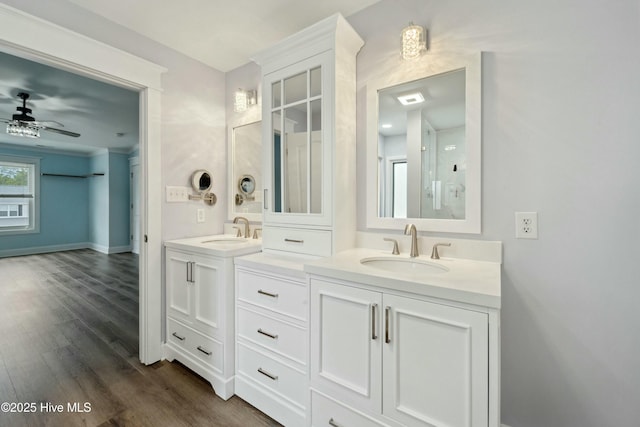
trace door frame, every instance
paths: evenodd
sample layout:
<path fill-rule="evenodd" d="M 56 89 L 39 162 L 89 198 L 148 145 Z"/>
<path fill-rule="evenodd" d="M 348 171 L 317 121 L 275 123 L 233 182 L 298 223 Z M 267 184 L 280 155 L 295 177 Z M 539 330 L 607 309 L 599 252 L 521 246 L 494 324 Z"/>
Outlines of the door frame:
<path fill-rule="evenodd" d="M 162 332 L 161 311 L 162 307 L 161 270 L 162 260 L 161 181 L 161 77 L 168 69 L 136 56 L 6 5 L 0 3 L 0 51 L 74 73 L 139 92 L 139 112 L 140 184 L 141 242 L 139 264 L 139 360 L 146 365 L 162 359 Z"/>

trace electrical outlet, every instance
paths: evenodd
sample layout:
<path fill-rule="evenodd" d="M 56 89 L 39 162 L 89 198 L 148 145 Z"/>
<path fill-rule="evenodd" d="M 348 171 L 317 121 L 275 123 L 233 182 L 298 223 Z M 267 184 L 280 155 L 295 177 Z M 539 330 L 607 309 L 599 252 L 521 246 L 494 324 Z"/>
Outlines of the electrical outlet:
<path fill-rule="evenodd" d="M 188 197 L 190 189 L 188 187 L 176 186 L 166 186 L 166 202 L 179 202 L 188 201 L 189 199 Z"/>
<path fill-rule="evenodd" d="M 202 223 L 205 222 L 205 210 L 203 209 L 197 209 L 197 221 L 198 223 Z"/>
<path fill-rule="evenodd" d="M 515 212 L 516 234 L 515 232 L 516 238 L 523 239 L 538 239 L 538 227 L 537 212 Z"/>

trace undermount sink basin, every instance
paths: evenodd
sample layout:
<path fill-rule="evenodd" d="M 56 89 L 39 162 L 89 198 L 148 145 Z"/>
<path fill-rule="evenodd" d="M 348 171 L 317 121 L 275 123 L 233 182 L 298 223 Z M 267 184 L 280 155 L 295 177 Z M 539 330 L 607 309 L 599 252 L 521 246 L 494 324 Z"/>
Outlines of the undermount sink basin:
<path fill-rule="evenodd" d="M 373 257 L 369 258 L 364 258 L 359 262 L 363 265 L 374 268 L 391 272 L 415 274 L 431 274 L 444 273 L 450 270 L 447 267 L 437 264 L 418 259 L 383 257 Z"/>
<path fill-rule="evenodd" d="M 247 239 L 240 237 L 235 238 L 233 237 L 230 237 L 226 238 L 218 238 L 207 240 L 200 242 L 203 244 L 229 244 L 240 243 L 244 243 L 248 240 Z"/>

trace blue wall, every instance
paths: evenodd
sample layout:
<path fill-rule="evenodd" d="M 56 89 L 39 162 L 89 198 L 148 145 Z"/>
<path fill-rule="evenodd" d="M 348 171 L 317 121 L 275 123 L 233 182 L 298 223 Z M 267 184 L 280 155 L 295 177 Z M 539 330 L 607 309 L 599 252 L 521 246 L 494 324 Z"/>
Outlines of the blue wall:
<path fill-rule="evenodd" d="M 105 252 L 115 248 L 122 249 L 130 244 L 129 217 L 129 160 L 130 154 L 104 153 L 88 157 L 80 155 L 58 154 L 35 150 L 26 150 L 0 145 L 0 155 L 39 157 L 41 173 L 84 175 L 92 173 L 104 173 L 104 176 L 86 178 L 40 177 L 40 233 L 7 235 L 0 235 L 0 256 L 27 253 L 35 253 L 49 250 L 79 247 L 92 247 Z"/>
<path fill-rule="evenodd" d="M 110 247 L 118 247 L 130 245 L 130 184 L 129 155 L 113 153 L 109 153 L 109 243 Z"/>
<path fill-rule="evenodd" d="M 53 177 L 42 176 L 40 180 L 40 232 L 31 234 L 5 235 L 0 235 L 0 252 L 11 249 L 34 248 L 82 243 L 89 241 L 88 191 L 88 179 Z M 40 173 L 76 174 L 83 175 L 89 173 L 89 158 L 81 156 L 64 155 L 37 151 L 0 147 L 0 154 L 9 155 L 35 157 L 40 158 Z"/>

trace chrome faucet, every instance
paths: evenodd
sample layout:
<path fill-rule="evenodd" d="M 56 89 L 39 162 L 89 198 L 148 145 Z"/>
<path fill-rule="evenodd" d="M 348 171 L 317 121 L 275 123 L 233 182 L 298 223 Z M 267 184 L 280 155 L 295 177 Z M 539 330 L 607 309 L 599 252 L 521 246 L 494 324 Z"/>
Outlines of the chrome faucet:
<path fill-rule="evenodd" d="M 250 236 L 249 221 L 244 217 L 236 217 L 233 219 L 233 223 L 236 224 L 240 222 L 238 221 L 243 221 L 245 225 L 244 237 L 247 238 L 251 237 Z"/>
<path fill-rule="evenodd" d="M 404 233 L 406 235 L 411 235 L 411 242 L 410 257 L 415 257 L 419 256 L 418 244 L 417 239 L 417 230 L 414 224 L 407 224 L 405 228 Z"/>

